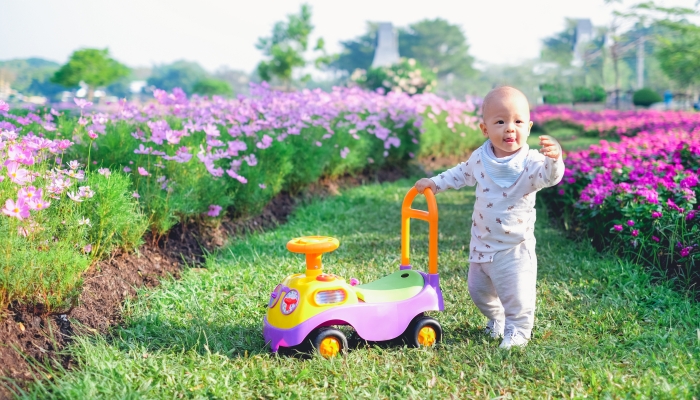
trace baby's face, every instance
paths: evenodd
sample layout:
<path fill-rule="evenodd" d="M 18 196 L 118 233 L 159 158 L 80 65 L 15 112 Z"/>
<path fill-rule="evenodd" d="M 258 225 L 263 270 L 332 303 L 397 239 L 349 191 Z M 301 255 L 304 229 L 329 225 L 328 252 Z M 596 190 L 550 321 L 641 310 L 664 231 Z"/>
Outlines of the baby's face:
<path fill-rule="evenodd" d="M 494 154 L 499 158 L 505 157 L 513 154 L 522 148 L 528 138 L 532 124 L 530 120 L 529 105 L 526 98 L 519 93 L 505 92 L 497 95 L 489 101 L 483 112 L 483 122 L 479 125 L 484 135 L 489 138 L 494 148 Z"/>

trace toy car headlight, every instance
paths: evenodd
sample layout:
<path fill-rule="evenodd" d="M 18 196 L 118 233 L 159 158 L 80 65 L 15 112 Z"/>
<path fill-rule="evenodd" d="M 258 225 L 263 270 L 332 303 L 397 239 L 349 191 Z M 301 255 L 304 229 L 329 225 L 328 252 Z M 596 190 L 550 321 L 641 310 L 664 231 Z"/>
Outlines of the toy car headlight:
<path fill-rule="evenodd" d="M 315 292 L 314 300 L 316 304 L 321 305 L 326 305 L 330 304 L 341 303 L 345 301 L 347 297 L 346 291 L 341 289 L 337 289 L 335 290 L 323 290 Z"/>

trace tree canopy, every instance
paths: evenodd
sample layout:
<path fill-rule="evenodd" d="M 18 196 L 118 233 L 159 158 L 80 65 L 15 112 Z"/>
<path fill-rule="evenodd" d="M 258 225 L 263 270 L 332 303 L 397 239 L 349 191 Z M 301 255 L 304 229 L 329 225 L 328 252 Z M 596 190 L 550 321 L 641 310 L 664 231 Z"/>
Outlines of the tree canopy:
<path fill-rule="evenodd" d="M 442 19 L 438 18 L 433 20 L 426 19 L 412 24 L 405 28 L 400 28 L 398 37 L 400 57 L 412 58 L 430 69 L 436 70 L 439 79 L 452 74 L 457 77 L 463 78 L 474 74 L 473 64 L 474 60 L 469 54 L 469 47 L 465 36 L 461 29 L 458 25 L 453 25 Z M 362 35 L 351 40 L 340 42 L 343 49 L 329 65 L 334 69 L 351 73 L 357 69 L 369 69 L 373 59 L 377 40 L 377 23 L 367 23 L 366 32 Z"/>
<path fill-rule="evenodd" d="M 166 91 L 172 91 L 175 87 L 179 87 L 184 91 L 189 94 L 193 93 L 194 84 L 208 77 L 207 71 L 197 63 L 183 60 L 179 60 L 172 63 L 156 66 L 152 70 L 151 75 L 147 80 L 147 84 Z"/>
<path fill-rule="evenodd" d="M 88 87 L 88 99 L 91 100 L 97 87 L 105 86 L 129 74 L 129 68 L 109 57 L 109 53 L 108 49 L 88 49 L 76 50 L 71 56 L 68 62 L 55 72 L 52 82 L 68 87 L 74 87 L 78 86 L 80 82 L 84 82 Z"/>
<path fill-rule="evenodd" d="M 428 68 L 434 70 L 440 79 L 451 74 L 459 78 L 467 77 L 474 74 L 473 64 L 474 60 L 469 54 L 469 47 L 465 36 L 460 27 L 440 18 L 432 20 L 426 19 L 409 25 L 407 29 L 400 29 L 399 34 L 399 53 L 402 57 L 413 58 Z"/>
<path fill-rule="evenodd" d="M 299 14 L 291 14 L 287 16 L 287 21 L 279 21 L 274 25 L 271 37 L 261 37 L 256 47 L 262 51 L 270 59 L 261 61 L 257 67 L 258 74 L 262 80 L 267 81 L 277 78 L 283 82 L 286 87 L 290 87 L 294 70 L 306 66 L 307 62 L 304 57 L 304 53 L 308 50 L 309 37 L 314 28 L 311 22 L 311 8 L 306 4 L 302 4 Z M 323 39 L 319 38 L 314 49 L 323 51 L 324 47 Z M 309 79 L 306 75 L 302 80 Z M 323 61 L 322 58 L 316 61 Z"/>

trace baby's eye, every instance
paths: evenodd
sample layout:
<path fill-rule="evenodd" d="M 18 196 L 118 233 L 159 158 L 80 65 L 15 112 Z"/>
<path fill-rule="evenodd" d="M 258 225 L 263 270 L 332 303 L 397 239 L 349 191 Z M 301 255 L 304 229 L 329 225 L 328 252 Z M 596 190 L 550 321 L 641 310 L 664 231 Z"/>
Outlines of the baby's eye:
<path fill-rule="evenodd" d="M 502 120 L 500 120 L 495 123 L 499 124 L 504 124 L 504 121 Z"/>
<path fill-rule="evenodd" d="M 521 122 L 522 124 L 522 120 L 516 120 L 516 123 L 520 124 Z"/>

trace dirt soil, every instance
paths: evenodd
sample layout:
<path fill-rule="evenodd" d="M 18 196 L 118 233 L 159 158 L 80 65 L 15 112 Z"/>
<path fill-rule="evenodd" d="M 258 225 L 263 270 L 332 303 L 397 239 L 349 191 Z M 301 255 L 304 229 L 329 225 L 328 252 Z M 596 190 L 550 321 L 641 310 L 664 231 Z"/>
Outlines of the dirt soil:
<path fill-rule="evenodd" d="M 183 265 L 199 266 L 204 260 L 204 254 L 224 246 L 229 238 L 241 236 L 251 232 L 268 230 L 286 221 L 288 217 L 297 205 L 309 199 L 338 194 L 338 189 L 367 183 L 396 181 L 408 175 L 405 169 L 386 169 L 376 172 L 345 176 L 337 179 L 324 179 L 310 186 L 298 194 L 281 193 L 270 202 L 259 215 L 224 220 L 215 225 L 201 221 L 192 221 L 176 226 L 166 237 L 156 240 L 147 234 L 144 239 L 145 243 L 132 253 L 118 251 L 90 268 L 84 276 L 84 288 L 76 307 L 62 315 L 45 315 L 39 306 L 31 309 L 14 304 L 0 316 L 0 399 L 11 398 L 18 385 L 22 388 L 41 375 L 41 364 L 58 361 L 66 368 L 71 368 L 73 361 L 60 351 L 77 335 L 107 334 L 111 328 L 122 322 L 120 312 L 123 301 L 136 295 L 137 288 L 157 286 L 162 278 L 172 276 L 178 279 Z"/>

